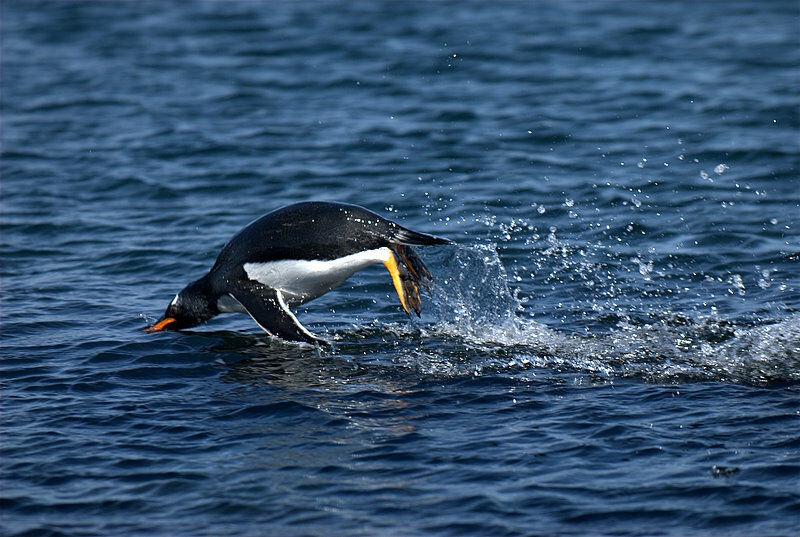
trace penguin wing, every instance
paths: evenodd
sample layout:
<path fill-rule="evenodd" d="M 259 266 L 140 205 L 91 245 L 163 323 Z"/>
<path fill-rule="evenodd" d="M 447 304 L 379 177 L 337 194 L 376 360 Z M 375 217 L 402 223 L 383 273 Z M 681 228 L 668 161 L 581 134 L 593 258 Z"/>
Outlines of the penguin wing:
<path fill-rule="evenodd" d="M 280 291 L 253 281 L 240 281 L 233 285 L 230 294 L 246 311 L 263 330 L 284 340 L 315 344 L 325 341 L 314 335 L 301 325 L 299 321 L 289 309 Z"/>

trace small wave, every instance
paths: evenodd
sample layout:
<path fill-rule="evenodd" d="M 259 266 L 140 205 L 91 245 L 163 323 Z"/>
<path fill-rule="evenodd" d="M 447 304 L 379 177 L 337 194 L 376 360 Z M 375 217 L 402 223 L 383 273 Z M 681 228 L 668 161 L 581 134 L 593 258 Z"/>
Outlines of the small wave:
<path fill-rule="evenodd" d="M 581 371 L 609 379 L 616 377 L 638 377 L 655 382 L 676 382 L 706 380 L 740 382 L 754 384 L 800 381 L 800 314 L 783 321 L 746 326 L 717 318 L 695 319 L 682 314 L 662 313 L 637 322 L 635 315 L 620 315 L 615 325 L 609 331 L 583 334 L 572 334 L 555 330 L 535 321 L 509 283 L 506 270 L 493 244 L 453 248 L 437 261 L 439 278 L 429 291 L 435 310 L 433 324 L 423 329 L 426 336 L 456 338 L 463 343 L 462 353 L 475 355 L 480 361 L 469 365 L 473 372 L 506 370 L 516 371 L 534 368 Z M 424 361 L 432 371 L 463 371 L 463 366 L 455 367 L 437 350 L 419 348 L 414 359 Z"/>

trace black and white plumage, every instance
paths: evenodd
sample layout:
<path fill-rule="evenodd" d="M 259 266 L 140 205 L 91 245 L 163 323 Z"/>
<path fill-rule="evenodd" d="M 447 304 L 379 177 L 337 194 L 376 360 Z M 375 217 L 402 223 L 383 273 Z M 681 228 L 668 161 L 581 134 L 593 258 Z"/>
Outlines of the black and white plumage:
<path fill-rule="evenodd" d="M 352 274 L 378 262 L 383 263 L 389 271 L 404 310 L 420 314 L 419 286 L 426 286 L 432 275 L 411 246 L 451 244 L 449 240 L 409 230 L 360 206 L 330 202 L 305 202 L 287 206 L 262 216 L 238 232 L 221 250 L 214 265 L 206 275 L 188 285 L 176 295 L 161 318 L 147 331 L 176 330 L 193 327 L 223 312 L 246 312 L 265 331 L 286 340 L 313 343 L 321 341 L 300 324 L 289 307 L 310 301 L 341 285 Z"/>

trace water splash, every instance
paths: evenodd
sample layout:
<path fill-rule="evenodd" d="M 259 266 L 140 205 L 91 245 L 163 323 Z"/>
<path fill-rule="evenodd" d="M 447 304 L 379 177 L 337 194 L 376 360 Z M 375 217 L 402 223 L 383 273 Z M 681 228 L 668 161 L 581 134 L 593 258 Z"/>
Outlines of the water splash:
<path fill-rule="evenodd" d="M 447 350 L 433 344 L 421 346 L 402 356 L 405 362 L 415 361 L 422 369 L 437 373 L 508 373 L 519 374 L 539 368 L 585 372 L 599 378 L 638 377 L 655 382 L 678 382 L 703 380 L 730 381 L 757 384 L 800 381 L 800 314 L 780 323 L 744 326 L 716 318 L 695 319 L 685 315 L 665 312 L 642 320 L 634 315 L 619 315 L 615 325 L 607 331 L 582 334 L 571 334 L 551 329 L 533 319 L 509 283 L 507 272 L 493 244 L 454 248 L 437 259 L 438 279 L 430 291 L 435 322 L 424 330 L 426 338 L 448 338 Z"/>
<path fill-rule="evenodd" d="M 493 245 L 478 245 L 471 247 L 459 247 L 453 250 L 441 262 L 440 276 L 431 289 L 432 298 L 437 309 L 438 329 L 448 333 L 456 333 L 465 338 L 477 343 L 495 342 L 505 344 L 513 344 L 523 338 L 522 327 L 518 321 L 517 314 L 522 311 L 522 304 L 509 287 L 507 273 Z"/>

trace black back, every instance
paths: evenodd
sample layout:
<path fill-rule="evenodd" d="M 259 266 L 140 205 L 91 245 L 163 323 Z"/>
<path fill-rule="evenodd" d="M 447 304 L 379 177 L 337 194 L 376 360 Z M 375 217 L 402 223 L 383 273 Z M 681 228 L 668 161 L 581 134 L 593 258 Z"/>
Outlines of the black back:
<path fill-rule="evenodd" d="M 243 263 L 264 262 L 286 259 L 329 260 L 395 243 L 408 244 L 445 244 L 449 241 L 409 230 L 359 206 L 333 202 L 303 202 L 281 208 L 267 214 L 249 224 L 235 235 L 221 250 L 212 271 L 237 277 Z"/>

